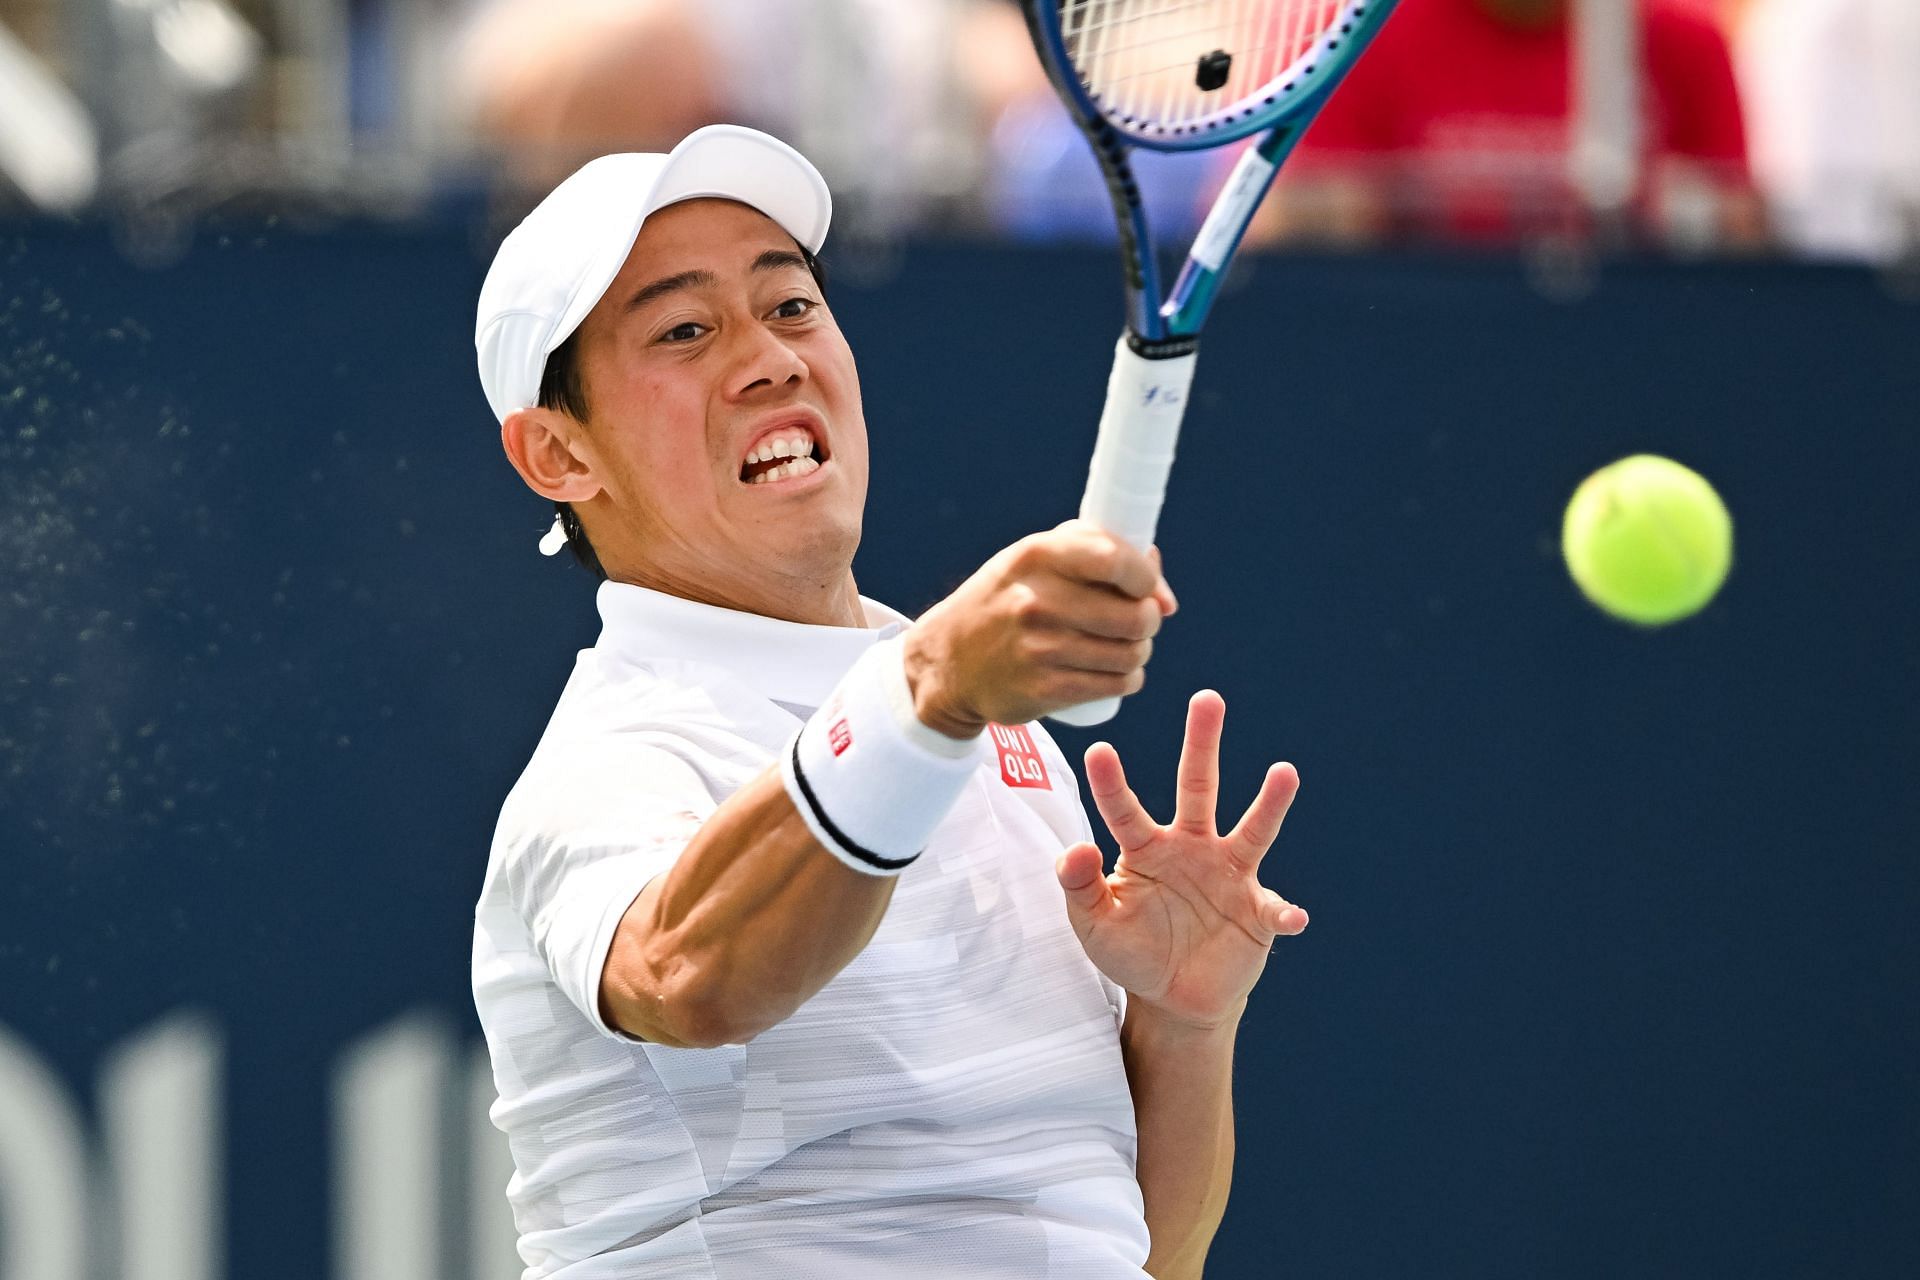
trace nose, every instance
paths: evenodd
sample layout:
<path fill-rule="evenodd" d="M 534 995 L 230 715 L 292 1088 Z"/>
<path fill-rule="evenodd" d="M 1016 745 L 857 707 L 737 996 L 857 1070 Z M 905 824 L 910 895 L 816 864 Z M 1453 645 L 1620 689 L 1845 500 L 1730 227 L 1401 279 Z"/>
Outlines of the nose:
<path fill-rule="evenodd" d="M 740 340 L 740 348 L 731 377 L 732 393 L 735 398 L 744 398 L 769 389 L 791 389 L 804 383 L 810 371 L 805 361 L 788 343 L 762 323 L 754 323 L 747 326 Z"/>

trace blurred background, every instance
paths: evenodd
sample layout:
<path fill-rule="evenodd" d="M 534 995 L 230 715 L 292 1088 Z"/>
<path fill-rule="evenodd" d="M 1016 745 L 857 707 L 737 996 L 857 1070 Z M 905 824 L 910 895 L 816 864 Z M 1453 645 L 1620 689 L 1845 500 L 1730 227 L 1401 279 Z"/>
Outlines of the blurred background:
<path fill-rule="evenodd" d="M 148 239 L 210 208 L 269 208 L 288 201 L 400 220 L 464 201 L 525 199 L 604 150 L 664 148 L 702 122 L 747 122 L 791 140 L 823 167 L 840 199 L 846 228 L 874 237 L 932 232 L 1049 240 L 1103 235 L 1098 182 L 1045 86 L 1010 0 L 321 0 L 0 0 L 0 167 L 16 207 L 65 213 L 87 210 L 132 221 Z M 1411 0 L 1290 166 L 1259 233 L 1267 243 L 1515 245 L 1587 234 L 1691 254 L 1765 253 L 1886 263 L 1909 252 L 1920 230 L 1920 16 L 1903 0 Z M 1164 220 L 1196 219 L 1225 168 L 1218 160 L 1189 169 L 1150 165 Z"/>
<path fill-rule="evenodd" d="M 1911 0 L 1406 0 L 1277 184 L 1210 331 L 1160 542 L 1183 601 L 1143 693 L 1110 729 L 1149 804 L 1168 810 L 1184 696 L 1204 684 L 1228 696 L 1228 786 L 1250 797 L 1269 758 L 1296 760 L 1306 782 L 1268 881 L 1313 910 L 1313 931 L 1277 955 L 1242 1033 L 1239 1176 L 1209 1276 L 1904 1276 L 1920 1273 L 1920 1034 L 1916 1034 L 1920 560 L 1920 7 Z M 506 467 L 472 365 L 473 302 L 498 239 L 561 175 L 605 150 L 660 148 L 715 119 L 768 128 L 816 160 L 836 192 L 832 301 L 861 361 L 876 475 L 858 573 L 865 592 L 917 612 L 1006 542 L 1073 513 L 1122 302 L 1099 174 L 1041 78 L 1015 4 L 987 0 L 0 0 L 0 1280 L 502 1280 L 518 1274 L 488 1068 L 467 994 L 467 944 L 493 820 L 594 620 L 588 578 L 533 548 L 550 515 Z M 1582 603 L 1557 559 L 1558 515 L 1584 474 L 1636 450 L 1673 455 L 1718 484 L 1736 519 L 1734 578 L 1703 616 L 1657 633 L 1617 625 Z M 1142 182 L 1168 239 L 1196 226 L 1232 160 L 1142 158 Z"/>

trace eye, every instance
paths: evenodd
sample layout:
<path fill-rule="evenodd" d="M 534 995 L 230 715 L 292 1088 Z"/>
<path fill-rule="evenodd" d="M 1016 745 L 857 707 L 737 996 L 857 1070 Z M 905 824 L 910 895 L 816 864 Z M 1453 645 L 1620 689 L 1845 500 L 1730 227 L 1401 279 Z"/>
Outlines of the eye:
<path fill-rule="evenodd" d="M 683 343 L 695 340 L 706 330 L 707 327 L 696 322 L 688 321 L 674 326 L 660 335 L 659 341 L 665 343 Z"/>
<path fill-rule="evenodd" d="M 802 295 L 787 299 L 776 307 L 773 314 L 781 319 L 794 319 L 802 317 L 816 308 L 819 304 L 811 298 Z"/>

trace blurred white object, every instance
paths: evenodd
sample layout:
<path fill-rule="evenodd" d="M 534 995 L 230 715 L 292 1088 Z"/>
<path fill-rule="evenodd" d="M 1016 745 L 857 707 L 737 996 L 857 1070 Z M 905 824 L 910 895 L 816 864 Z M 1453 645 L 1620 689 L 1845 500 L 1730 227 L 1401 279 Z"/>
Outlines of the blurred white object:
<path fill-rule="evenodd" d="M 192 90 L 210 95 L 226 92 L 247 80 L 260 61 L 263 46 L 260 36 L 228 5 L 219 0 L 134 0 L 137 6 L 151 9 L 156 44 L 168 60 L 172 71 Z"/>
<path fill-rule="evenodd" d="M 1748 114 L 1750 151 L 1756 179 L 1769 201 L 1781 239 L 1802 251 L 1822 256 L 1889 261 L 1920 245 L 1920 4 L 1913 0 L 1754 0 L 1736 40 L 1736 65 Z"/>
<path fill-rule="evenodd" d="M 1624 0 L 1573 0 L 1570 13 L 1572 46 L 1572 141 L 1569 152 L 1572 183 L 1592 209 L 1606 216 L 1624 212 L 1640 186 L 1642 150 L 1640 108 L 1642 88 L 1639 7 Z"/>
<path fill-rule="evenodd" d="M 759 0 L 706 0 L 699 8 L 746 119 L 761 121 L 814 159 L 837 192 L 883 222 L 909 220 L 922 197 L 953 197 L 975 181 L 974 134 L 961 109 L 956 52 L 965 0 L 793 0 L 774 6 Z"/>
<path fill-rule="evenodd" d="M 96 193 L 99 179 L 99 145 L 96 130 L 83 105 L 7 29 L 0 25 L 0 170 L 34 203 L 44 209 L 68 213 L 88 203 Z"/>
<path fill-rule="evenodd" d="M 55 1280 L 82 1280 L 87 1275 L 86 1240 L 98 1227 L 98 1216 L 89 1214 L 90 1187 L 84 1131 L 76 1101 L 54 1070 L 25 1042 L 0 1023 L 0 1221 L 6 1228 L 0 1236 L 0 1276 Z M 0 41 L 12 40 L 0 29 Z M 12 68 L 0 62 L 0 74 Z"/>

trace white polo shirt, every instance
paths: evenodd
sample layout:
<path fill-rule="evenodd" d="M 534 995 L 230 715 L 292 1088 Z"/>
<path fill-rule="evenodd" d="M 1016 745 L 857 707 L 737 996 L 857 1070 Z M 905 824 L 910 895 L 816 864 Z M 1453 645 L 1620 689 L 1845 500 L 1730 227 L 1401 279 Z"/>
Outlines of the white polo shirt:
<path fill-rule="evenodd" d="M 627 1039 L 600 1021 L 597 994 L 607 947 L 625 910 L 727 796 L 764 770 L 867 646 L 907 625 L 898 613 L 864 600 L 869 629 L 806 626 L 716 608 L 612 582 L 599 589 L 603 634 L 579 659 L 546 732 L 503 808 L 476 917 L 472 981 L 499 1092 L 492 1119 L 508 1135 L 517 1171 L 509 1186 L 528 1280 L 806 1280 L 1141 1277 L 1149 1243 L 1135 1171 L 1136 1129 L 1119 1041 L 1125 994 L 1095 970 L 1072 931 L 1052 866 L 1059 851 L 1090 834 L 1069 763 L 1037 724 L 982 735 L 976 774 L 917 862 L 906 870 L 872 942 L 789 1019 L 742 1045 L 687 1051 Z"/>

